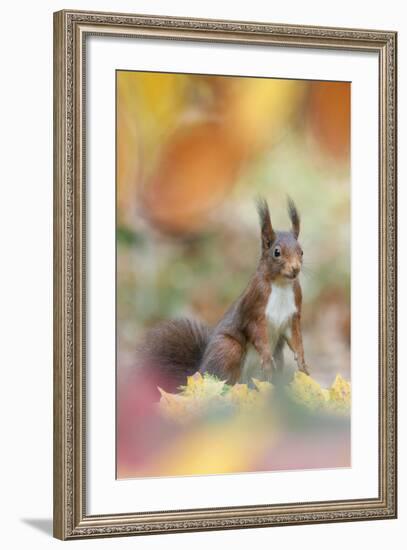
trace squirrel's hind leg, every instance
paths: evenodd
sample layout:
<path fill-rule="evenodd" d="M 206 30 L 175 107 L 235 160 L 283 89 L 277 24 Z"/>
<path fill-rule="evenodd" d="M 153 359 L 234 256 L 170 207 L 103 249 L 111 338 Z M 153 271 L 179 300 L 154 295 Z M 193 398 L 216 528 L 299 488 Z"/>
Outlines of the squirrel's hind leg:
<path fill-rule="evenodd" d="M 229 335 L 221 334 L 213 338 L 210 342 L 207 347 L 199 370 L 201 374 L 208 373 L 216 376 L 230 385 L 233 385 L 239 381 L 241 375 L 242 365 L 245 354 L 245 350 L 241 343 Z"/>

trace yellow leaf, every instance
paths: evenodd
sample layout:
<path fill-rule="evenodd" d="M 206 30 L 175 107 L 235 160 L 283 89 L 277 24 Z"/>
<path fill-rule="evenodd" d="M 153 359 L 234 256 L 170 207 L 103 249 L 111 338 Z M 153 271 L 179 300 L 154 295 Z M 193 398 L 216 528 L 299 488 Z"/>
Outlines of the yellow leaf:
<path fill-rule="evenodd" d="M 266 381 L 262 381 L 255 378 L 251 378 L 256 388 L 260 394 L 263 394 L 269 396 L 273 390 L 273 386 L 270 382 Z"/>
<path fill-rule="evenodd" d="M 298 371 L 297 370 L 292 381 L 289 385 L 290 392 L 294 400 L 299 403 L 305 405 L 311 409 L 317 409 L 324 408 L 329 398 L 329 392 L 321 387 L 319 383 L 309 376 L 302 372 Z"/>
<path fill-rule="evenodd" d="M 336 377 L 334 382 L 329 390 L 330 402 L 330 407 L 338 412 L 348 412 L 350 408 L 351 400 L 351 388 L 350 383 L 343 378 L 339 373 Z"/>
<path fill-rule="evenodd" d="M 174 421 L 185 423 L 228 408 L 237 413 L 239 418 L 252 417 L 256 412 L 261 418 L 264 413 L 264 408 L 269 407 L 273 400 L 276 390 L 270 382 L 253 379 L 254 389 L 245 384 L 237 384 L 228 387 L 224 382 L 211 375 L 197 373 L 192 376 L 188 377 L 186 386 L 181 386 L 179 394 L 170 394 L 159 388 L 161 395 L 159 408 L 165 417 Z M 287 389 L 294 401 L 314 411 L 318 411 L 322 413 L 349 414 L 351 390 L 350 383 L 338 375 L 330 388 L 326 389 L 311 377 L 297 371 Z"/>
<path fill-rule="evenodd" d="M 245 408 L 253 404 L 254 398 L 254 392 L 248 388 L 247 384 L 236 384 L 230 388 L 226 395 L 226 400 L 231 404 L 238 409 Z"/>
<path fill-rule="evenodd" d="M 188 397 L 195 397 L 195 398 L 208 400 L 221 395 L 225 385 L 225 382 L 208 375 L 203 376 L 198 372 L 193 375 L 188 377 L 186 386 L 181 387 L 181 395 Z"/>

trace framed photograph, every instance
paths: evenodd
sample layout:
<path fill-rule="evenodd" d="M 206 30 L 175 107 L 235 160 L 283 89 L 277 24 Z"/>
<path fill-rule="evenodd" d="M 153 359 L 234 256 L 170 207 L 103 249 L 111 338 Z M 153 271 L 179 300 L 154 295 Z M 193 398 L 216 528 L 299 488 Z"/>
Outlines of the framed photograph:
<path fill-rule="evenodd" d="M 61 539 L 396 518 L 396 33 L 390 31 L 329 28 L 73 11 L 66 10 L 54 14 L 54 535 Z"/>

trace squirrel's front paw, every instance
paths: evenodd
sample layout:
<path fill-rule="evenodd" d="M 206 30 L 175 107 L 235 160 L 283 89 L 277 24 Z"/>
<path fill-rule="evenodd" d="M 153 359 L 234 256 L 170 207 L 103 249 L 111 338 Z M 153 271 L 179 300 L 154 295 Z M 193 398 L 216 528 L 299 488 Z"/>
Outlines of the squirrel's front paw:
<path fill-rule="evenodd" d="M 304 362 L 303 364 L 299 366 L 299 370 L 305 374 L 309 376 L 310 376 L 310 373 L 308 367 Z"/>

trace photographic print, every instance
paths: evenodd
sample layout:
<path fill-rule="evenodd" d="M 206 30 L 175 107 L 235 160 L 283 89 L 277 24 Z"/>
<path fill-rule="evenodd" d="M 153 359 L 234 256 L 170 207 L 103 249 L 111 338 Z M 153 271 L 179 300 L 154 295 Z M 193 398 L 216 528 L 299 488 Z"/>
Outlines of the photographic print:
<path fill-rule="evenodd" d="M 350 260 L 350 154 L 351 82 L 346 82 L 116 70 L 116 461 L 118 479 L 334 468 L 351 467 Z"/>
<path fill-rule="evenodd" d="M 397 155 L 397 32 L 387 31 L 64 10 L 54 15 L 54 537 L 69 539 L 250 528 L 393 518 L 397 517 L 397 285 Z"/>

